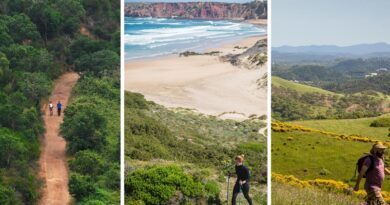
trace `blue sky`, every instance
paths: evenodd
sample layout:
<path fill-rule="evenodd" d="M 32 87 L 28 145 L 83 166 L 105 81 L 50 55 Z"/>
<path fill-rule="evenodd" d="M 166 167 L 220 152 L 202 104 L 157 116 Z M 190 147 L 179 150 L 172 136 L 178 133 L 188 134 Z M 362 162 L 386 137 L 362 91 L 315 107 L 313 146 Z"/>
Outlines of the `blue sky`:
<path fill-rule="evenodd" d="M 252 0 L 125 0 L 125 2 L 197 2 L 202 1 L 202 2 L 206 1 L 219 2 L 228 2 L 243 3 L 251 1 Z"/>
<path fill-rule="evenodd" d="M 390 44 L 390 0 L 376 0 L 372 1 L 366 0 L 321 0 L 317 1 L 311 0 L 272 0 L 272 46 L 291 45 L 295 46 L 304 45 L 337 45 L 342 46 L 366 43 L 386 42 Z"/>

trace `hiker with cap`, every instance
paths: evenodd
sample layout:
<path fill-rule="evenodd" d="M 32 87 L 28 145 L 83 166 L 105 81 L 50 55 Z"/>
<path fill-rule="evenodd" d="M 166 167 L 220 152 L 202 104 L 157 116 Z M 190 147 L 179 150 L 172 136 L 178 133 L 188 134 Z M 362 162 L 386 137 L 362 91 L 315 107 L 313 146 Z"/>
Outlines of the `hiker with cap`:
<path fill-rule="evenodd" d="M 249 190 L 250 188 L 249 183 L 250 173 L 248 168 L 243 164 L 244 160 L 244 155 L 239 155 L 235 157 L 235 169 L 237 176 L 237 180 L 234 187 L 233 192 L 232 201 L 232 205 L 236 205 L 236 200 L 239 193 L 242 192 L 247 201 L 249 205 L 252 205 L 252 200 L 250 196 L 249 195 Z"/>
<path fill-rule="evenodd" d="M 384 160 L 384 152 L 387 147 L 380 142 L 378 142 L 373 145 L 369 155 L 362 157 L 358 162 L 358 167 L 361 159 L 362 163 L 361 168 L 359 168 L 359 173 L 354 190 L 357 191 L 359 190 L 359 185 L 362 178 L 366 178 L 364 188 L 367 194 L 366 200 L 368 205 L 387 205 L 383 198 L 381 192 L 382 184 L 385 177 L 385 173 L 390 175 L 390 171 L 385 167 Z"/>

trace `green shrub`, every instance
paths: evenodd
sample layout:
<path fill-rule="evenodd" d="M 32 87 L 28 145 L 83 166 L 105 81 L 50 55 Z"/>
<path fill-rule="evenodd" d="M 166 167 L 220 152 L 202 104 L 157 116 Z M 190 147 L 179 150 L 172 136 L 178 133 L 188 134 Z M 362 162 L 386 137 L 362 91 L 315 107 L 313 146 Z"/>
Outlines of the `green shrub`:
<path fill-rule="evenodd" d="M 84 150 L 86 151 L 80 151 L 75 154 L 75 158 L 74 159 L 70 161 L 69 165 L 72 171 L 79 173 L 83 175 L 88 175 L 94 177 L 96 177 L 104 172 L 105 163 L 104 159 L 100 155 L 95 152 L 88 150 Z"/>
<path fill-rule="evenodd" d="M 97 189 L 96 188 L 91 178 L 89 177 L 74 173 L 72 174 L 71 175 L 69 181 L 69 188 L 71 195 L 77 199 L 77 200 L 81 200 L 82 199 L 90 196 L 96 194 Z"/>
<path fill-rule="evenodd" d="M 380 118 L 373 121 L 370 125 L 372 127 L 390 127 L 390 117 L 388 118 Z"/>
<path fill-rule="evenodd" d="M 107 120 L 102 114 L 98 112 L 97 107 L 93 104 L 87 105 L 74 103 L 68 107 L 65 111 L 65 116 L 63 124 L 61 126 L 61 132 L 66 140 L 68 141 L 68 153 L 75 153 L 78 151 L 88 149 L 101 150 L 107 142 L 107 140 L 105 136 L 107 132 Z"/>
<path fill-rule="evenodd" d="M 15 193 L 10 189 L 0 184 L 0 204 L 5 205 L 12 205 L 21 204 L 19 203 L 18 203 L 15 197 Z"/>
<path fill-rule="evenodd" d="M 138 200 L 142 201 L 146 204 L 156 204 L 167 203 L 178 191 L 182 193 L 185 197 L 195 198 L 204 196 L 204 185 L 200 182 L 195 181 L 190 175 L 184 173 L 184 172 L 181 168 L 174 166 L 155 166 L 149 168 L 136 170 L 135 172 L 129 174 L 126 179 L 125 188 L 127 196 L 131 197 L 132 200 Z M 207 186 L 212 190 L 210 191 L 216 191 L 209 185 Z"/>
<path fill-rule="evenodd" d="M 109 74 L 118 69 L 120 64 L 119 65 L 120 60 L 118 54 L 110 50 L 100 50 L 102 51 L 98 51 L 91 54 L 84 55 L 79 58 L 75 61 L 75 67 L 76 71 L 82 72 L 86 72 L 91 73 L 97 76 L 103 76 Z"/>

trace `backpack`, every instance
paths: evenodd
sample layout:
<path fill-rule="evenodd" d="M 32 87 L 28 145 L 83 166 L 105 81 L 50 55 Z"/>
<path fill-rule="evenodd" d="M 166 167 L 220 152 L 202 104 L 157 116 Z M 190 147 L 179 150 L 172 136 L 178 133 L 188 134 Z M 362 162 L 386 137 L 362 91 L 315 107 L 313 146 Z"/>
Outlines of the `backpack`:
<path fill-rule="evenodd" d="M 375 165 L 375 157 L 373 155 L 369 154 L 365 155 L 358 159 L 357 164 L 357 169 L 356 169 L 358 174 L 360 173 L 362 168 L 364 164 L 364 162 L 368 156 L 370 158 L 371 162 L 370 166 L 369 166 L 365 175 L 363 175 L 363 178 L 366 178 L 366 174 L 370 171 L 373 170 L 373 169 Z M 356 175 L 356 170 L 355 173 Z"/>

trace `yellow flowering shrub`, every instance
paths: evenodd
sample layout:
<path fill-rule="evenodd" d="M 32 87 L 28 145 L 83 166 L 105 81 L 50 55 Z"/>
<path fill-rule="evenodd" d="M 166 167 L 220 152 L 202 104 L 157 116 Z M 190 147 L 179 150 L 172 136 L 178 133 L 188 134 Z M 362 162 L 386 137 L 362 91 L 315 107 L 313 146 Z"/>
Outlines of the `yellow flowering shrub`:
<path fill-rule="evenodd" d="M 276 132 L 290 132 L 294 131 L 309 132 L 313 132 L 322 134 L 328 136 L 332 137 L 338 140 L 355 141 L 367 143 L 373 143 L 380 142 L 379 140 L 375 140 L 368 137 L 355 135 L 346 135 L 340 134 L 309 128 L 303 126 L 277 121 L 273 121 L 271 125 L 273 131 Z M 385 146 L 390 146 L 390 142 L 382 142 Z"/>
<path fill-rule="evenodd" d="M 303 180 L 301 180 L 292 175 L 285 175 L 274 173 L 272 173 L 272 180 L 276 181 L 280 183 L 284 183 L 299 188 L 317 188 L 328 191 L 333 192 L 349 194 L 352 194 L 359 198 L 363 198 L 366 196 L 366 192 L 364 190 L 360 190 L 356 192 L 351 190 L 353 189 L 347 184 L 343 182 L 334 180 L 326 179 Z M 390 192 L 385 191 L 381 191 L 382 195 L 386 202 L 390 203 Z"/>

